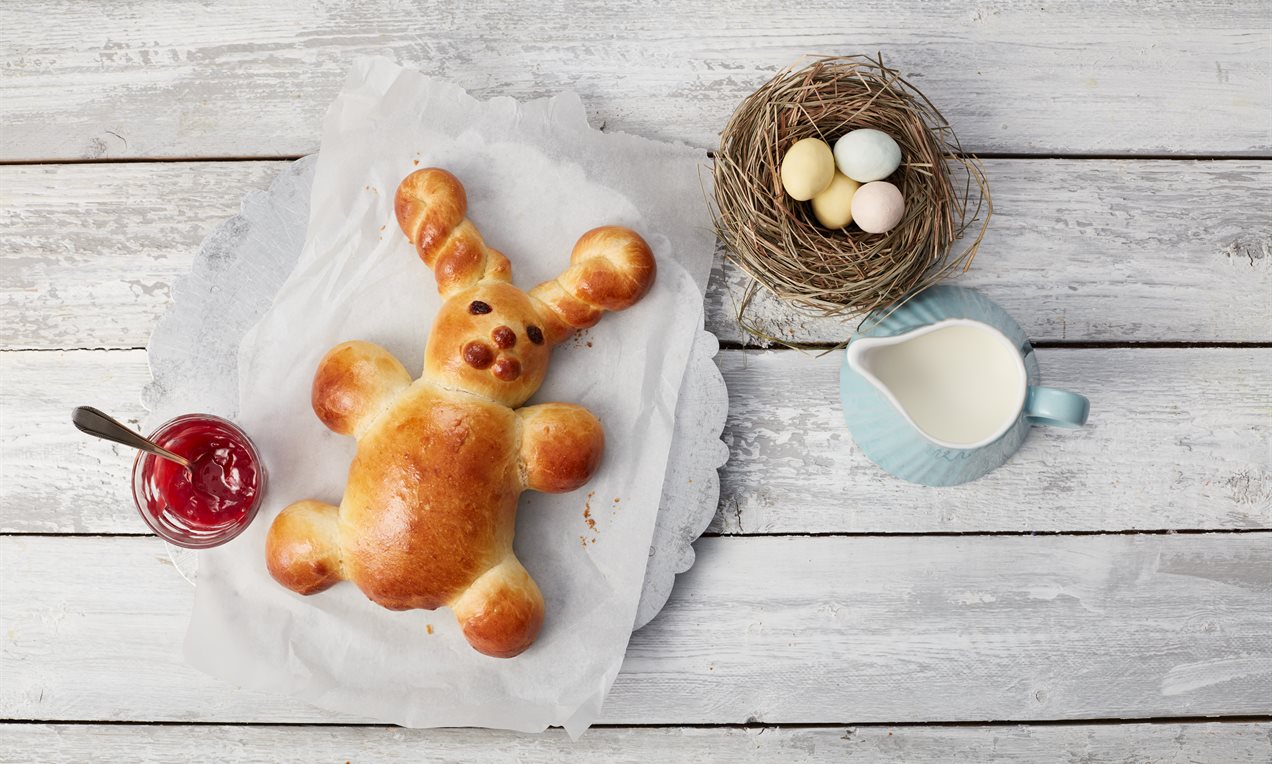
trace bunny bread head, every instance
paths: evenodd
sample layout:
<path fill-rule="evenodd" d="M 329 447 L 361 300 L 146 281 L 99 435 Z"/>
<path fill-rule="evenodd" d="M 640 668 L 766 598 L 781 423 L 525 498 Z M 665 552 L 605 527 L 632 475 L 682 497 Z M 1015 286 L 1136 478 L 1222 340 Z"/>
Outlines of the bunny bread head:
<path fill-rule="evenodd" d="M 511 284 L 511 266 L 505 255 L 487 247 L 467 216 L 467 199 L 462 184 L 451 174 L 435 167 L 412 172 L 400 185 L 394 206 L 400 226 L 436 277 L 439 293 L 446 299 L 437 316 L 425 354 L 424 375 L 516 408 L 535 393 L 544 379 L 551 346 L 565 340 L 577 330 L 595 325 L 605 310 L 624 310 L 645 295 L 657 270 L 650 249 L 641 237 L 624 227 L 601 227 L 584 234 L 573 249 L 570 267 L 553 280 L 537 286 L 527 294 Z"/>

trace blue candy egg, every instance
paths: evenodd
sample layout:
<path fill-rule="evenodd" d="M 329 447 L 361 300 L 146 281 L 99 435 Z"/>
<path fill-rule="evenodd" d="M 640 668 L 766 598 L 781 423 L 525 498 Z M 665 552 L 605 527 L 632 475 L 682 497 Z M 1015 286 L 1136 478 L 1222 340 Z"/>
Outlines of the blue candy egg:
<path fill-rule="evenodd" d="M 884 179 L 893 173 L 901 164 L 901 150 L 895 140 L 884 132 L 873 129 L 858 129 L 845 134 L 836 141 L 833 151 L 835 162 L 840 172 L 853 180 L 863 183 Z"/>

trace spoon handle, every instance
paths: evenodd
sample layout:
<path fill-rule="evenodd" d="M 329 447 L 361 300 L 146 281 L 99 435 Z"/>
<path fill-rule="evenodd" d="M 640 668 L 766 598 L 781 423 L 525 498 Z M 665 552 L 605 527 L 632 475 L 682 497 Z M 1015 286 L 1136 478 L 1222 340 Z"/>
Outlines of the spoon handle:
<path fill-rule="evenodd" d="M 72 416 L 72 423 L 84 433 L 133 448 L 138 449 L 175 462 L 189 469 L 191 465 L 187 459 L 159 446 L 117 420 L 92 407 L 82 406 L 74 409 Z"/>

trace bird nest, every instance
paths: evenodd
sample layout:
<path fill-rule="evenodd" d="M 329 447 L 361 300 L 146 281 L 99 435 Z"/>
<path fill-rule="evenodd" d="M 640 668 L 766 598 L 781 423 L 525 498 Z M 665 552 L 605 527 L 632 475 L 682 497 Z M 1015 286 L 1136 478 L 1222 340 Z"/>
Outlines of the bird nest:
<path fill-rule="evenodd" d="M 965 155 L 952 129 L 930 101 L 879 58 L 850 56 L 821 58 L 801 68 L 783 70 L 740 104 L 721 134 L 720 148 L 713 158 L 717 232 L 733 262 L 753 279 L 737 304 L 739 323 L 756 337 L 783 342 L 748 321 L 748 308 L 761 288 L 808 314 L 843 316 L 856 315 L 898 304 L 954 269 L 969 267 L 986 229 L 992 208 L 988 186 L 978 159 Z M 816 221 L 809 202 L 794 201 L 783 189 L 779 171 L 785 151 L 798 140 L 815 136 L 831 144 L 845 133 L 858 128 L 876 128 L 895 138 L 902 151 L 902 165 L 887 179 L 899 188 L 907 205 L 901 222 L 884 234 L 868 234 L 852 224 L 843 229 L 826 229 Z M 954 242 L 977 226 L 974 239 L 952 255 Z"/>

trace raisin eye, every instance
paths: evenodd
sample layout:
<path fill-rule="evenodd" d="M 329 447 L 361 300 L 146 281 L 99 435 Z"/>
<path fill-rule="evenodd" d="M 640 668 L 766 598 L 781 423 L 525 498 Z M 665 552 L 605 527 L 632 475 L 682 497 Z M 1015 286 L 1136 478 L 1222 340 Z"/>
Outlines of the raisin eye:
<path fill-rule="evenodd" d="M 462 356 L 467 364 L 477 369 L 487 369 L 495 360 L 495 353 L 486 345 L 479 341 L 471 341 L 462 348 Z"/>
<path fill-rule="evenodd" d="M 539 345 L 543 343 L 544 339 L 543 333 L 539 327 L 531 325 L 526 328 L 526 332 L 528 337 L 532 343 Z"/>
<path fill-rule="evenodd" d="M 469 304 L 469 313 L 476 315 L 482 315 L 492 313 L 492 308 L 487 302 L 476 300 Z"/>

